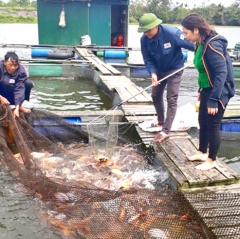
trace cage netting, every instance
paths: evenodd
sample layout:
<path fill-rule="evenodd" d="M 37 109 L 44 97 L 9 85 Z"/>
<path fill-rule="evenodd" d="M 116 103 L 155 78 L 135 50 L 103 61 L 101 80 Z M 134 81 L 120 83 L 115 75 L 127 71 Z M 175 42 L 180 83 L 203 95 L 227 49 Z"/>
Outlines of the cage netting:
<path fill-rule="evenodd" d="M 141 187 L 143 180 L 137 181 L 131 180 L 130 167 L 143 164 L 143 159 L 132 148 L 116 146 L 111 154 L 111 158 L 105 160 L 97 159 L 89 153 L 88 134 L 80 128 L 69 124 L 62 118 L 51 113 L 33 109 L 30 114 L 23 114 L 18 118 L 13 118 L 11 107 L 0 106 L 0 148 L 2 161 L 14 178 L 27 188 L 33 195 L 41 208 L 41 213 L 44 219 L 48 221 L 50 227 L 58 233 L 63 238 L 105 239 L 200 239 L 215 238 L 211 231 L 207 229 L 205 224 L 182 193 L 167 189 L 156 188 L 148 189 Z M 59 141 L 58 130 L 65 140 Z M 101 140 L 102 134 L 96 137 Z M 61 130 L 53 127 L 60 126 Z M 39 131 L 39 126 L 44 127 Z M 126 174 L 127 178 L 122 181 Z"/>
<path fill-rule="evenodd" d="M 98 117 L 97 117 L 88 124 L 87 129 L 87 130 L 89 134 L 89 141 L 92 147 L 92 152 L 95 158 L 111 158 L 113 154 L 114 148 L 117 144 L 118 140 L 118 129 L 119 117 L 115 112 L 114 110 L 110 111 L 106 111 L 106 115 L 102 115 Z"/>

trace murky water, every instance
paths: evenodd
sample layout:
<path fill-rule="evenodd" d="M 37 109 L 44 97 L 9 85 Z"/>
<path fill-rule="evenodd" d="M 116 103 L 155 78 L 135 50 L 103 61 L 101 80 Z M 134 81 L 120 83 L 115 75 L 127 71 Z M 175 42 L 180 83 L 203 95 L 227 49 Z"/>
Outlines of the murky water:
<path fill-rule="evenodd" d="M 29 193 L 21 184 L 16 182 L 9 174 L 4 165 L 0 164 L 0 200 L 1 204 L 0 211 L 1 215 L 0 222 L 0 239 L 18 239 L 22 238 L 27 239 L 34 239 L 32 238 L 41 239 L 39 238 L 48 239 L 58 239 L 60 238 L 45 222 L 40 220 L 38 214 L 39 208 L 38 208 L 35 200 Z"/>
<path fill-rule="evenodd" d="M 25 105 L 29 107 L 33 107 L 51 111 L 68 110 L 72 111 L 91 110 L 99 110 L 108 109 L 112 108 L 112 103 L 106 95 L 94 85 L 91 79 L 75 78 L 59 79 L 53 78 L 33 78 L 34 86 L 31 95 L 30 103 L 26 102 Z"/>

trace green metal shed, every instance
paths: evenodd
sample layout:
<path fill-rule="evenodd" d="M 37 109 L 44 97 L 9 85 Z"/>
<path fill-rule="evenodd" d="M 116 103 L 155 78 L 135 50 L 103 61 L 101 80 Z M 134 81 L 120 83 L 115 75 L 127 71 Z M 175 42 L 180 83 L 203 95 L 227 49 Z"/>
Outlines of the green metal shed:
<path fill-rule="evenodd" d="M 39 44 L 59 45 L 74 46 L 82 44 L 82 37 L 89 35 L 91 40 L 91 44 L 95 44 L 97 46 L 120 46 L 121 44 L 120 38 L 123 37 L 122 45 L 127 47 L 128 31 L 128 10 L 129 0 L 37 0 L 38 26 Z"/>

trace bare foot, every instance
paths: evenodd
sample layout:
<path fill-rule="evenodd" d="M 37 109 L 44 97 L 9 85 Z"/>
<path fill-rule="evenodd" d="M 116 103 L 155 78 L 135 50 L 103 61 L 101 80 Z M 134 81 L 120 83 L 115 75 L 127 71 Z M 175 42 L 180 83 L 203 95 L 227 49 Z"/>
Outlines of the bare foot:
<path fill-rule="evenodd" d="M 19 107 L 19 111 L 26 113 L 30 113 L 32 111 L 29 109 L 25 108 L 21 106 Z"/>
<path fill-rule="evenodd" d="M 169 135 L 163 132 L 158 133 L 155 137 L 154 136 L 153 142 L 161 142 L 167 138 L 169 137 Z"/>
<path fill-rule="evenodd" d="M 197 169 L 203 171 L 205 171 L 213 168 L 216 167 L 216 162 L 209 158 L 208 157 L 207 161 L 206 161 L 203 163 L 195 167 Z"/>
<path fill-rule="evenodd" d="M 207 153 L 203 153 L 199 151 L 198 150 L 197 154 L 190 156 L 185 155 L 185 158 L 190 161 L 200 161 L 205 162 L 208 158 L 208 157 Z"/>
<path fill-rule="evenodd" d="M 158 124 L 154 127 L 160 128 L 158 129 L 161 130 L 162 130 L 163 126 Z"/>

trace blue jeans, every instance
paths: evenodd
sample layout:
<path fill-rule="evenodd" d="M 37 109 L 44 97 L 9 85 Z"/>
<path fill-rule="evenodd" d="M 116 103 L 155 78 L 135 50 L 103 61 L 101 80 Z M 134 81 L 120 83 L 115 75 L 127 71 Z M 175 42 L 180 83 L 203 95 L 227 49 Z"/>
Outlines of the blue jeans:
<path fill-rule="evenodd" d="M 164 126 L 163 127 L 162 131 L 167 134 L 170 132 L 172 125 L 174 119 L 176 114 L 177 108 L 177 104 L 178 98 L 181 79 L 181 78 L 183 71 L 181 71 L 177 73 L 161 82 L 159 86 L 153 86 L 152 91 L 152 96 L 153 104 L 155 108 L 157 114 L 159 126 L 160 125 Z M 164 112 L 165 108 L 164 107 L 164 100 L 163 98 L 164 94 L 164 90 L 167 85 L 166 99 L 167 97 L 167 107 L 166 118 Z M 174 71 L 170 71 L 163 73 L 159 73 L 158 76 L 158 80 L 160 80 L 165 77 L 177 70 L 172 70 Z"/>

